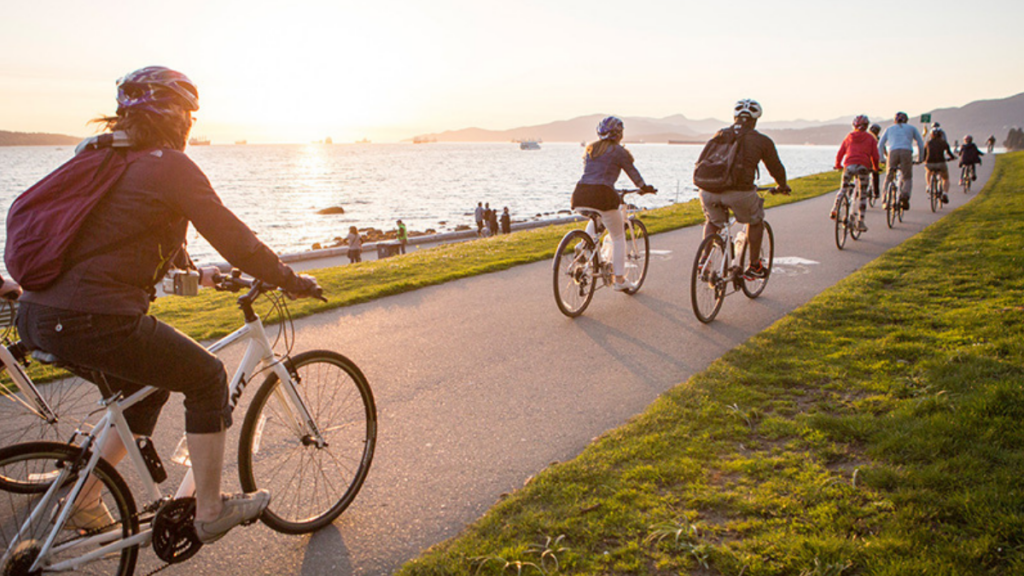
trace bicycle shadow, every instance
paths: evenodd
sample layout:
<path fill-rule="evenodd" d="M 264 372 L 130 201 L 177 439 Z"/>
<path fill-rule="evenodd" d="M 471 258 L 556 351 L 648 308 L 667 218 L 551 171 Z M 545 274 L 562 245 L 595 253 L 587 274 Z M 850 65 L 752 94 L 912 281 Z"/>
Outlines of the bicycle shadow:
<path fill-rule="evenodd" d="M 351 560 L 351 553 L 338 526 L 332 524 L 310 535 L 305 547 L 305 551 L 299 573 L 305 576 L 318 576 L 324 574 L 330 574 L 345 575 L 354 574 L 355 568 Z"/>

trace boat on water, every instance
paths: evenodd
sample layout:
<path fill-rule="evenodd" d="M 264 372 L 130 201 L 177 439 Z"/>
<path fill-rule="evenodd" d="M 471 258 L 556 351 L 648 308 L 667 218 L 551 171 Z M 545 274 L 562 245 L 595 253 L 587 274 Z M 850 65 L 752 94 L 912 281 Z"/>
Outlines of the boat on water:
<path fill-rule="evenodd" d="M 437 139 L 434 137 L 421 136 L 417 136 L 412 139 L 414 144 L 437 143 Z"/>
<path fill-rule="evenodd" d="M 208 137 L 200 136 L 196 136 L 189 139 L 188 144 L 191 146 L 199 146 L 210 145 L 211 141 Z"/>
<path fill-rule="evenodd" d="M 371 144 L 371 140 L 367 139 L 368 138 L 364 138 L 355 142 L 357 144 Z"/>
<path fill-rule="evenodd" d="M 519 145 L 521 150 L 537 150 L 541 149 L 539 142 L 535 140 L 520 140 Z"/>
<path fill-rule="evenodd" d="M 247 144 L 247 140 L 237 140 L 233 143 L 235 143 L 235 145 L 245 145 Z"/>
<path fill-rule="evenodd" d="M 668 140 L 668 144 L 677 145 L 702 145 L 706 143 L 704 141 L 682 140 L 672 140 Z"/>

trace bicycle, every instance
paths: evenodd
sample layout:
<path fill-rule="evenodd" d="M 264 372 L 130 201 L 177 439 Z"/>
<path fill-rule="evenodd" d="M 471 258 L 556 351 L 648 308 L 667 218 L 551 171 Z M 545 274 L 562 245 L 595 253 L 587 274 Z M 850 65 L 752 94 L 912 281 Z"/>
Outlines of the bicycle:
<path fill-rule="evenodd" d="M 970 192 L 972 183 L 976 176 L 976 169 L 974 164 L 965 164 L 961 169 L 960 183 L 962 187 L 964 194 L 968 194 Z"/>
<path fill-rule="evenodd" d="M 930 202 L 931 212 L 936 212 L 938 208 L 941 208 L 943 204 L 942 199 L 943 194 L 941 178 L 937 171 L 930 171 L 928 179 L 927 192 Z"/>
<path fill-rule="evenodd" d="M 859 199 L 862 194 L 867 194 L 870 200 L 872 193 L 869 185 L 867 190 L 861 189 L 861 178 L 852 176 L 841 189 L 841 197 L 836 207 L 835 230 L 835 238 L 836 246 L 840 251 L 844 248 L 847 236 L 851 236 L 854 240 L 858 240 L 862 232 L 858 224 L 863 221 L 864 215 L 861 210 Z M 855 200 L 857 203 L 855 207 L 851 207 Z"/>
<path fill-rule="evenodd" d="M 734 215 L 730 214 L 727 224 L 717 233 L 704 238 L 697 250 L 692 269 L 691 280 L 691 304 L 697 319 L 706 325 L 714 320 L 720 310 L 726 296 L 741 290 L 750 299 L 757 298 L 763 291 L 770 277 L 774 258 L 774 234 L 769 223 L 764 220 L 764 233 L 759 256 L 767 268 L 767 275 L 763 278 L 748 281 L 743 275 L 748 259 L 749 246 L 744 229 L 734 236 L 731 229 L 736 220 Z M 775 188 L 757 187 L 758 192 L 777 193 Z M 738 258 L 739 264 L 733 264 Z"/>
<path fill-rule="evenodd" d="M 586 230 L 572 230 L 564 236 L 557 247 L 553 260 L 553 287 L 556 304 L 564 315 L 573 318 L 582 314 L 589 305 L 598 286 L 604 287 L 613 285 L 613 273 L 611 259 L 611 239 L 604 226 L 599 212 L 585 208 L 576 208 L 576 212 L 590 219 L 596 231 L 594 238 Z M 626 281 L 633 284 L 633 288 L 623 291 L 631 295 L 636 294 L 644 282 L 648 270 L 650 249 L 647 229 L 636 215 L 639 210 L 635 205 L 620 202 L 619 209 L 625 226 L 626 242 L 625 271 Z M 654 193 L 633 189 L 616 191 L 621 198 L 630 193 Z M 596 238 L 602 238 L 599 250 Z"/>
<path fill-rule="evenodd" d="M 36 575 L 46 572 L 79 571 L 130 576 L 134 571 L 140 547 L 151 545 L 158 558 L 168 564 L 186 561 L 202 548 L 194 530 L 194 481 L 190 467 L 173 496 L 164 496 L 158 485 L 166 479 L 167 473 L 149 438 L 134 439 L 122 412 L 155 391 L 150 387 L 126 397 L 104 393 L 100 420 L 88 430 L 80 430 L 81 444 L 35 441 L 0 448 L 0 496 L 9 498 L 0 508 L 0 574 Z M 235 344 L 248 343 L 242 360 L 230 383 L 230 405 L 234 410 L 250 380 L 260 372 L 268 372 L 247 410 L 240 434 L 238 462 L 241 487 L 248 492 L 267 487 L 277 496 L 259 519 L 273 530 L 288 534 L 310 533 L 331 523 L 352 503 L 366 478 L 375 450 L 377 419 L 371 388 L 358 367 L 347 358 L 332 351 L 314 350 L 290 356 L 295 331 L 281 291 L 258 280 L 248 281 L 236 274 L 219 280 L 218 289 L 245 293 L 237 299 L 245 320 L 242 327 L 208 347 L 215 353 Z M 93 448 L 101 445 L 113 433 L 125 444 L 129 462 L 140 480 L 143 506 L 137 509 L 135 496 L 116 469 Z M 289 351 L 279 357 L 252 305 L 261 296 L 266 296 L 283 320 L 280 332 Z M 98 526 L 77 526 L 73 520 L 76 510 L 97 509 L 102 503 L 114 521 Z M 174 460 L 190 465 L 183 442 Z M 95 479 L 87 501 L 79 502 L 89 478 Z"/>
<path fill-rule="evenodd" d="M 896 171 L 895 177 L 890 177 L 883 197 L 883 206 L 886 212 L 886 218 L 887 226 L 892 229 L 897 219 L 902 223 L 904 212 L 903 205 L 900 199 L 900 190 L 903 180 L 902 172 Z"/>

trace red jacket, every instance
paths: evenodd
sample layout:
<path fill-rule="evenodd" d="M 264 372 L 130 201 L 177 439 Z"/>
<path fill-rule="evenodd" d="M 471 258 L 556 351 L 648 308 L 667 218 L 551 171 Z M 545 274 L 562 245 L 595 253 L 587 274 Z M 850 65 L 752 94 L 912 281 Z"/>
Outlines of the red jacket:
<path fill-rule="evenodd" d="M 879 155 L 876 138 L 866 131 L 853 130 L 849 133 L 843 141 L 836 157 L 836 168 L 854 165 L 861 165 L 877 171 L 879 166 Z"/>

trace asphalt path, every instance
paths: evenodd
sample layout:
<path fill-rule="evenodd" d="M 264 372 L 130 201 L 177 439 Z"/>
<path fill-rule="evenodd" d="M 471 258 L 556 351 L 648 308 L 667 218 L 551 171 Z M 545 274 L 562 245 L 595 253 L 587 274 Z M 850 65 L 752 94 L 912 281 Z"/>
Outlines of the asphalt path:
<path fill-rule="evenodd" d="M 599 435 L 626 422 L 663 393 L 835 283 L 971 199 L 953 186 L 950 204 L 934 215 L 928 208 L 923 167 L 916 166 L 912 209 L 890 230 L 879 205 L 867 212 L 868 232 L 839 252 L 833 242 L 833 222 L 827 218 L 834 194 L 768 210 L 767 218 L 775 231 L 776 265 L 764 295 L 751 301 L 739 293 L 728 296 L 716 321 L 706 326 L 697 321 L 690 308 L 689 285 L 692 258 L 702 235 L 698 226 L 652 236 L 651 263 L 646 283 L 635 297 L 600 288 L 584 315 L 574 320 L 561 315 L 553 302 L 551 262 L 539 262 L 381 299 L 296 321 L 298 350 L 324 348 L 343 352 L 362 368 L 373 388 L 379 412 L 379 438 L 372 468 L 360 496 L 335 524 L 311 536 L 282 536 L 261 525 L 236 530 L 183 565 L 169 567 L 163 574 L 276 575 L 389 574 L 430 546 L 454 536 L 487 511 L 502 495 L 520 488 L 526 480 L 554 462 L 572 459 Z M 180 403 L 173 398 L 158 429 L 160 454 L 170 454 L 182 428 Z M 975 190 L 980 190 L 994 165 L 990 155 L 979 171 Z M 142 574 L 161 565 L 147 550 L 136 573 Z M 237 468 L 230 464 L 225 474 L 224 489 L 237 489 Z"/>

